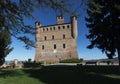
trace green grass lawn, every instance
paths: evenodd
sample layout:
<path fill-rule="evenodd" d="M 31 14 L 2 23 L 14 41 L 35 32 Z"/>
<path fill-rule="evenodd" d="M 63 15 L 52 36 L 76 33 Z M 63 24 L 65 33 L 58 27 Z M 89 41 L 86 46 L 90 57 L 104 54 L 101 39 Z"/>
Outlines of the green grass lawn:
<path fill-rule="evenodd" d="M 119 71 L 118 66 L 51 66 L 47 67 L 32 69 L 18 69 L 0 70 L 0 84 L 120 84 L 120 75 Z"/>

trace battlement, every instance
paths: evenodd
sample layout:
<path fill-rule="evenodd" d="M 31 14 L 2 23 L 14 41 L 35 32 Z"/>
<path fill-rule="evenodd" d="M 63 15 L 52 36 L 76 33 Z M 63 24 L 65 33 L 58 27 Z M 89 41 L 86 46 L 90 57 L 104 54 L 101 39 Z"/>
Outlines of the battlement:
<path fill-rule="evenodd" d="M 76 42 L 77 36 L 77 21 L 76 17 L 72 17 L 70 22 L 68 23 L 64 23 L 64 17 L 62 16 L 58 16 L 56 17 L 57 23 L 58 24 L 43 26 L 41 26 L 40 22 L 37 22 L 35 23 L 36 27 L 36 50 L 35 61 L 38 62 L 49 62 L 53 63 L 54 62 L 58 62 L 65 59 L 76 58 L 78 58 L 77 53 L 77 46 Z"/>
<path fill-rule="evenodd" d="M 64 22 L 64 17 L 62 16 L 57 16 L 57 24 L 63 24 Z"/>

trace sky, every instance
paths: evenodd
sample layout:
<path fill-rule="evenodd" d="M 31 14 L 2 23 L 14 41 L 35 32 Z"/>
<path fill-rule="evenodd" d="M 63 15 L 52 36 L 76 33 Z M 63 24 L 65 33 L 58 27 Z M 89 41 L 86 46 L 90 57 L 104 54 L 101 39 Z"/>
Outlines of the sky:
<path fill-rule="evenodd" d="M 95 48 L 93 49 L 89 49 L 85 48 L 88 47 L 86 46 L 90 44 L 89 40 L 86 37 L 86 36 L 88 33 L 88 29 L 87 29 L 85 24 L 86 24 L 85 20 L 83 19 L 87 16 L 84 10 L 81 10 L 79 11 L 81 15 L 77 18 L 78 24 L 78 33 L 77 44 L 78 56 L 79 58 L 83 58 L 84 60 L 95 59 L 99 59 L 106 58 L 106 55 L 102 53 L 99 49 Z M 28 50 L 26 50 L 24 46 L 25 46 L 23 42 L 22 44 L 22 42 L 17 40 L 14 38 L 12 38 L 12 45 L 10 46 L 14 47 L 14 49 L 6 58 L 6 60 L 10 61 L 16 59 L 18 59 L 20 61 L 27 61 L 30 57 L 33 61 L 34 60 L 35 52 L 35 48 L 32 48 Z M 34 20 L 27 18 L 26 17 L 24 21 L 26 25 L 30 25 L 34 27 L 35 27 L 35 21 L 40 21 L 42 25 L 42 26 L 56 24 L 56 16 L 57 16 L 55 12 L 51 10 L 52 11 L 44 10 L 37 9 L 33 14 L 33 16 L 35 16 L 37 20 Z M 64 17 L 65 19 L 65 23 L 70 22 L 70 16 L 65 15 Z M 31 37 L 32 38 L 35 36 Z"/>

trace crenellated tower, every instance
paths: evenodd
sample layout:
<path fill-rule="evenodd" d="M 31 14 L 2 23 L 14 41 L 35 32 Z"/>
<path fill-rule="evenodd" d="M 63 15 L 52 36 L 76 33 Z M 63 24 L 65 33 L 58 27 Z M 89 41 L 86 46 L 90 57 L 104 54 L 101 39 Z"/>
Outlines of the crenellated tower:
<path fill-rule="evenodd" d="M 63 24 L 64 22 L 64 17 L 62 16 L 57 16 L 57 24 Z"/>
<path fill-rule="evenodd" d="M 71 29 L 72 27 L 71 31 L 72 37 L 75 39 L 77 39 L 78 34 L 77 25 L 77 17 L 76 16 L 72 16 L 71 19 Z"/>
<path fill-rule="evenodd" d="M 40 35 L 40 31 L 41 23 L 39 22 L 35 22 L 36 31 L 36 35 L 35 40 L 36 38 L 36 48 L 35 59 L 33 60 L 39 61 L 40 49 L 39 43 Z"/>
<path fill-rule="evenodd" d="M 58 24 L 43 26 L 41 26 L 40 22 L 35 22 L 36 32 L 36 52 L 35 56 L 34 61 L 39 62 L 47 63 L 51 63 L 60 62 L 62 60 L 74 58 L 78 58 L 77 49 L 77 41 L 76 43 L 77 37 L 77 18 L 75 16 L 71 17 L 71 21 L 68 23 L 64 23 L 64 17 L 62 16 L 58 16 L 56 17 L 57 23 Z"/>

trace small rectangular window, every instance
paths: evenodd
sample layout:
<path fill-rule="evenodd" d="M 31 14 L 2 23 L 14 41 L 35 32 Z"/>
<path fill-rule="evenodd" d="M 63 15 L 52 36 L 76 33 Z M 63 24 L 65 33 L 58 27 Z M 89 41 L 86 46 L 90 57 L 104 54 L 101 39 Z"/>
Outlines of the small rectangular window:
<path fill-rule="evenodd" d="M 65 34 L 63 34 L 63 39 L 65 39 Z"/>
<path fill-rule="evenodd" d="M 58 26 L 59 31 L 60 30 L 60 26 Z"/>
<path fill-rule="evenodd" d="M 45 35 L 44 40 L 47 40 L 47 37 Z"/>
<path fill-rule="evenodd" d="M 54 35 L 52 35 L 52 40 L 54 40 Z"/>
<path fill-rule="evenodd" d="M 63 29 L 65 29 L 65 26 L 63 26 Z"/>
<path fill-rule="evenodd" d="M 42 50 L 44 50 L 44 45 L 42 45 Z"/>
<path fill-rule="evenodd" d="M 54 49 L 56 49 L 56 44 L 54 44 Z"/>
<path fill-rule="evenodd" d="M 66 48 L 66 46 L 67 45 L 63 44 L 63 48 Z"/>
<path fill-rule="evenodd" d="M 67 28 L 69 28 L 69 25 L 67 25 Z"/>

